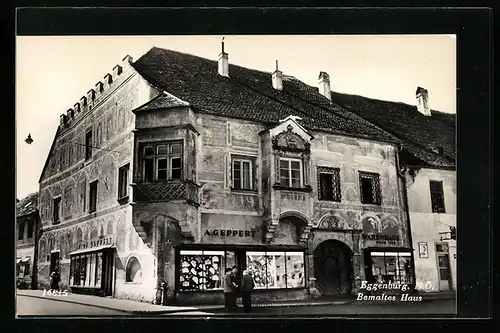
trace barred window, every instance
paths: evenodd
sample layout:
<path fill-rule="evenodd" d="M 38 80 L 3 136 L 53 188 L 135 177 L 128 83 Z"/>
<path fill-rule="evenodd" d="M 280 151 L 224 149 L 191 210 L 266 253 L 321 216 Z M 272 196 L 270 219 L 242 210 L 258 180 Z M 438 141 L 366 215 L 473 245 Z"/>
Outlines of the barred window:
<path fill-rule="evenodd" d="M 318 192 L 319 200 L 332 201 L 340 202 L 341 200 L 340 168 L 318 167 Z"/>
<path fill-rule="evenodd" d="M 366 204 L 375 204 L 380 205 L 382 200 L 381 190 L 380 185 L 380 178 L 379 174 L 366 172 L 359 172 L 360 182 L 361 203 Z"/>

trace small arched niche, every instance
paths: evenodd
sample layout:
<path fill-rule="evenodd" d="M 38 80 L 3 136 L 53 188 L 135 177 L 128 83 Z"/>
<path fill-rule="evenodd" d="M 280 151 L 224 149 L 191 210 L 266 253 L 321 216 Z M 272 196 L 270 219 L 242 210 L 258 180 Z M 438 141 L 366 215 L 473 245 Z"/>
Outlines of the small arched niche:
<path fill-rule="evenodd" d="M 128 261 L 126 267 L 126 282 L 133 283 L 141 283 L 142 281 L 142 269 L 139 260 L 135 257 L 131 257 Z"/>

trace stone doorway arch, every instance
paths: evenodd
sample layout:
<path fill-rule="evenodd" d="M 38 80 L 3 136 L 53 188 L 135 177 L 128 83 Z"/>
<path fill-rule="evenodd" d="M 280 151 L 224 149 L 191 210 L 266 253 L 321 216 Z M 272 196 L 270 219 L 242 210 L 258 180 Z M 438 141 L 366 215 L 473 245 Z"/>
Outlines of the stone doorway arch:
<path fill-rule="evenodd" d="M 346 295 L 351 292 L 353 284 L 353 253 L 349 246 L 342 242 L 334 239 L 330 239 L 322 242 L 315 248 L 313 253 L 314 267 L 314 276 L 316 279 L 316 287 L 322 295 Z"/>

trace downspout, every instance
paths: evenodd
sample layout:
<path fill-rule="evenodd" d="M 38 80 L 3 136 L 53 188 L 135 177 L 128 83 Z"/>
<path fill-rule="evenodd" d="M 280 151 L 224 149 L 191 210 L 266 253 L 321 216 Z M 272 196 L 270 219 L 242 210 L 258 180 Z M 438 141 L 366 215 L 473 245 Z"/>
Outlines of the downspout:
<path fill-rule="evenodd" d="M 408 235 L 408 239 L 410 244 L 411 252 L 410 251 L 411 257 L 411 277 L 415 286 L 416 282 L 416 276 L 415 269 L 414 252 L 412 234 L 411 223 L 409 209 L 408 195 L 407 190 L 405 173 L 406 171 L 406 166 L 402 172 L 401 169 L 399 157 L 399 153 L 403 150 L 402 144 L 399 144 L 398 151 L 395 155 L 396 161 L 396 171 L 399 178 L 398 187 L 400 183 L 402 186 L 402 191 L 403 198 L 402 202 L 406 217 L 407 223 Z"/>

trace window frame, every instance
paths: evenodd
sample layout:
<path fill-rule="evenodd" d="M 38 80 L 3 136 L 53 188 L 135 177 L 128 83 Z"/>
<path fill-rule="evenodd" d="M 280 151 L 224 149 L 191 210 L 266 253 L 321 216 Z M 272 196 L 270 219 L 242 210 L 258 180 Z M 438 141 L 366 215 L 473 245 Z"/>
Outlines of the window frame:
<path fill-rule="evenodd" d="M 89 182 L 89 205 L 88 210 L 90 214 L 96 212 L 97 210 L 98 189 L 98 181 L 96 178 L 96 180 Z M 93 189 L 94 183 L 95 185 L 95 193 L 92 192 L 94 192 Z"/>
<path fill-rule="evenodd" d="M 175 140 L 173 141 L 149 142 L 140 143 L 139 148 L 139 163 L 141 172 L 140 175 L 141 182 L 147 183 L 164 182 L 175 182 L 184 180 L 184 173 L 185 169 L 184 160 L 184 140 Z M 166 179 L 159 179 L 158 174 L 159 169 L 158 166 L 158 161 L 162 160 L 166 158 L 166 169 L 160 169 L 162 170 L 166 170 Z M 180 170 L 180 178 L 173 179 L 172 159 L 180 159 L 180 168 L 176 168 L 176 170 Z M 152 160 L 152 176 L 150 181 L 146 181 L 146 167 L 145 160 Z M 158 146 L 166 146 L 167 150 L 166 154 L 158 154 Z M 145 149 L 152 146 L 153 150 L 153 155 L 145 155 Z M 180 149 L 180 153 L 173 153 L 173 148 L 175 145 L 179 145 Z"/>
<path fill-rule="evenodd" d="M 279 289 L 290 290 L 294 290 L 306 288 L 306 273 L 305 260 L 306 254 L 302 251 L 287 251 L 281 250 L 275 249 L 277 250 L 261 251 L 245 251 L 245 264 L 248 270 L 248 254 L 259 256 L 263 256 L 267 262 L 267 258 L 271 256 L 275 258 L 277 254 L 283 254 L 284 258 L 284 269 L 286 278 L 285 281 L 285 287 L 279 287 L 277 286 L 273 287 L 269 287 L 267 281 L 268 269 L 268 265 L 266 264 L 265 276 L 266 275 L 265 287 L 255 287 L 256 290 L 274 290 Z M 296 287 L 288 287 L 288 258 L 290 253 L 292 257 L 294 253 L 295 254 L 300 254 L 302 261 L 301 265 L 302 273 L 302 280 L 303 278 L 302 286 Z"/>
<path fill-rule="evenodd" d="M 292 188 L 303 188 L 304 186 L 304 173 L 303 160 L 299 158 L 287 157 L 281 157 L 280 155 L 278 166 L 279 166 L 278 175 L 280 185 L 285 187 Z M 291 162 L 299 162 L 300 174 L 300 183 L 298 187 L 294 187 L 292 183 L 292 173 Z M 282 183 L 281 174 L 281 161 L 288 161 L 288 184 L 284 184 Z"/>
<path fill-rule="evenodd" d="M 388 263 L 386 258 L 395 258 L 395 275 L 394 273 L 395 280 L 391 283 L 400 283 L 411 284 L 413 278 L 413 274 L 411 264 L 411 252 L 407 251 L 385 251 L 382 248 L 381 251 L 371 251 L 369 254 L 370 260 L 373 260 L 374 257 L 383 258 L 384 266 L 384 274 L 379 275 L 385 276 L 389 276 L 392 274 L 387 274 Z M 406 282 L 401 281 L 401 273 L 400 258 L 405 257 L 409 258 L 409 270 L 408 274 L 405 273 Z M 372 271 L 373 278 L 375 278 L 375 274 L 373 274 L 373 262 L 370 267 Z M 384 283 L 388 283 L 388 281 L 384 281 Z"/>
<path fill-rule="evenodd" d="M 444 193 L 444 186 L 443 181 L 429 180 L 429 185 L 431 204 L 432 213 L 445 214 L 446 212 Z M 438 208 L 434 208 L 437 206 L 434 204 L 438 202 L 434 201 L 438 199 L 433 196 L 436 195 L 440 195 L 440 201 L 439 199 L 441 206 Z M 433 183 L 441 185 L 440 186 L 440 190 L 438 191 L 432 189 L 432 185 Z"/>
<path fill-rule="evenodd" d="M 363 171 L 359 171 L 359 180 L 360 198 L 361 204 L 375 205 L 382 206 L 382 191 L 380 177 L 379 173 Z M 363 179 L 369 179 L 371 182 L 371 195 L 370 202 L 367 202 L 363 194 Z"/>
<path fill-rule="evenodd" d="M 231 187 L 233 190 L 250 191 L 254 191 L 254 174 L 253 170 L 254 164 L 252 159 L 250 158 L 237 157 L 233 157 L 231 163 Z M 243 163 L 248 163 L 249 167 L 249 182 L 250 188 L 244 188 L 243 167 Z M 240 183 L 239 187 L 235 187 L 235 162 L 240 162 Z"/>
<path fill-rule="evenodd" d="M 124 200 L 128 198 L 129 197 L 130 173 L 130 163 L 128 162 L 118 168 L 118 188 L 117 199 L 120 200 Z M 123 174 L 125 174 L 125 181 L 123 178 Z"/>
<path fill-rule="evenodd" d="M 342 202 L 342 193 L 340 172 L 340 168 L 328 167 L 318 167 L 318 172 L 317 170 L 318 176 L 318 201 Z M 332 178 L 331 184 L 332 188 L 332 195 L 331 199 L 329 198 L 323 198 L 322 193 L 322 184 L 321 175 L 330 175 Z M 334 194 L 337 193 L 337 196 Z"/>
<path fill-rule="evenodd" d="M 53 205 L 52 220 L 53 224 L 59 224 L 61 221 L 61 208 L 62 198 L 61 196 L 57 196 L 53 198 Z M 56 217 L 56 211 L 57 213 L 57 220 Z M 57 210 L 56 207 L 56 202 L 57 204 Z"/>
<path fill-rule="evenodd" d="M 88 253 L 77 254 L 70 256 L 70 265 L 69 280 L 68 282 L 70 287 L 100 289 L 102 288 L 102 273 L 103 267 L 101 264 L 101 274 L 99 275 L 98 263 L 105 254 L 101 251 L 86 252 Z M 98 274 L 100 277 L 98 285 L 97 280 Z M 79 284 L 75 284 L 77 280 Z M 100 257 L 100 260 L 96 259 Z M 90 282 L 93 282 L 92 286 Z M 84 274 L 82 278 L 82 273 Z"/>
<path fill-rule="evenodd" d="M 85 131 L 85 161 L 91 160 L 93 155 L 93 143 L 94 141 L 93 130 L 94 129 L 90 128 Z M 90 133 L 90 145 L 88 142 L 88 137 Z"/>

